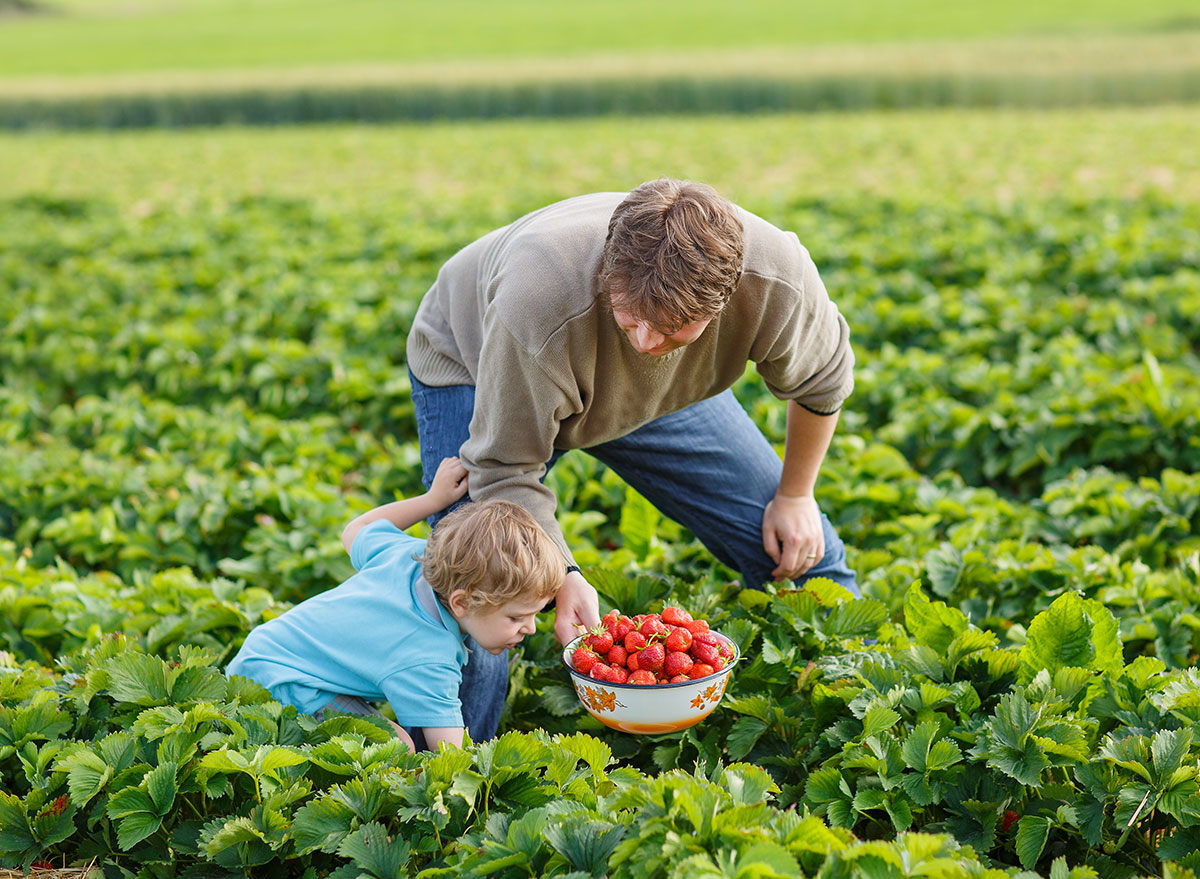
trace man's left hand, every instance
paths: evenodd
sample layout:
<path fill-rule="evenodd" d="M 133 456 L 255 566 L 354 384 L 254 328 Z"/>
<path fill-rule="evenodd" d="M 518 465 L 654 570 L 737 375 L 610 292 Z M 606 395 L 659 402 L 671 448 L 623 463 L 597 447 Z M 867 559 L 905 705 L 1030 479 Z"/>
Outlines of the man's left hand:
<path fill-rule="evenodd" d="M 809 570 L 823 558 L 825 552 L 824 537 L 818 505 L 812 496 L 787 496 L 776 494 L 765 510 L 762 527 L 764 549 L 777 565 L 771 574 L 777 580 L 793 579 Z"/>
<path fill-rule="evenodd" d="M 600 623 L 598 596 L 596 591 L 578 571 L 572 571 L 566 575 L 556 596 L 555 607 L 555 637 L 564 645 L 580 634 L 580 627 L 591 629 Z"/>

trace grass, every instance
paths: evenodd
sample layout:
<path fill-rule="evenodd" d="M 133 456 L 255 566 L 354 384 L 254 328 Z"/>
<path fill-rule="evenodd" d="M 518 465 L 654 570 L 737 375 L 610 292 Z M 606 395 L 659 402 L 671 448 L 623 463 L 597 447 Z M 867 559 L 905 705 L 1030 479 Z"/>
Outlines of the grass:
<path fill-rule="evenodd" d="M 1103 71 L 1110 74 L 1165 73 L 1200 69 L 1200 30 L 1169 33 L 989 39 L 966 42 L 919 41 L 815 46 L 800 52 L 796 48 L 724 49 L 661 52 L 648 56 L 628 52 L 596 54 L 576 58 L 536 57 L 397 63 L 351 63 L 330 68 L 311 65 L 273 69 L 186 70 L 97 74 L 84 77 L 54 75 L 0 77 L 0 97 L 41 99 L 118 95 L 227 92 L 242 89 L 325 89 L 385 86 L 393 87 L 480 86 L 500 81 L 511 84 L 695 77 L 719 78 L 786 79 L 888 75 L 896 77 L 943 77 L 967 74 L 1020 74 L 1031 77 L 1070 77 Z"/>
<path fill-rule="evenodd" d="M 0 197 L 100 198 L 133 215 L 201 201 L 235 207 L 247 195 L 309 200 L 330 210 L 362 209 L 421 217 L 460 218 L 465 238 L 551 200 L 591 190 L 626 189 L 661 174 L 705 180 L 744 205 L 768 216 L 784 213 L 795 198 L 816 199 L 862 194 L 909 203 L 948 198 L 999 204 L 1056 196 L 1081 199 L 1154 193 L 1165 199 L 1200 199 L 1200 145 L 1195 137 L 1194 107 L 1164 107 L 1102 111 L 973 111 L 666 118 L 369 126 L 0 135 L 0 154 L 17 173 L 0 175 Z"/>
<path fill-rule="evenodd" d="M 607 0 L 602 4 L 553 0 L 442 0 L 438 2 L 291 0 L 181 0 L 169 3 L 132 0 L 43 0 L 49 14 L 6 16 L 0 29 L 0 77 L 47 75 L 83 76 L 144 71 L 242 69 L 535 57 L 572 57 L 601 53 L 655 54 L 663 52 L 929 40 L 946 41 L 1012 37 L 1176 32 L 1200 25 L 1193 0 L 1150 0 L 1136 4 L 1121 0 L 976 0 L 844 0 L 838 3 L 783 3 L 776 0 L 744 0 L 733 5 L 722 0 Z"/>

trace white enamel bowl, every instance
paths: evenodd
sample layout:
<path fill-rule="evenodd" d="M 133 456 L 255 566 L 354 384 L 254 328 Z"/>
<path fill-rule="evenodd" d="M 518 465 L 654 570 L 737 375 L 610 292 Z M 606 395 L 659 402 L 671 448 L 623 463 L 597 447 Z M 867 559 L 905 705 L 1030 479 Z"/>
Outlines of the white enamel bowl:
<path fill-rule="evenodd" d="M 659 734 L 677 731 L 694 725 L 711 713 L 723 696 L 732 670 L 741 657 L 739 648 L 730 638 L 712 632 L 732 647 L 734 656 L 723 669 L 703 678 L 672 684 L 643 685 L 614 683 L 594 679 L 575 670 L 571 663 L 571 655 L 587 635 L 579 636 L 564 647 L 561 656 L 563 664 L 569 672 L 578 697 L 588 712 L 602 723 L 614 729 L 636 734 Z"/>

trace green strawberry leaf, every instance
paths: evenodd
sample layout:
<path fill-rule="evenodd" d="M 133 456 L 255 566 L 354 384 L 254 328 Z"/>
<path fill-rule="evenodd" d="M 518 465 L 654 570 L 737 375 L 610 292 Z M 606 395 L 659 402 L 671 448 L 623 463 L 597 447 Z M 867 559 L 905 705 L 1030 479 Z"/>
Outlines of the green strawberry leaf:
<path fill-rule="evenodd" d="M 1026 870 L 1033 870 L 1042 853 L 1048 839 L 1051 822 L 1047 817 L 1024 815 L 1019 819 L 1016 837 L 1016 849 L 1020 863 Z"/>
<path fill-rule="evenodd" d="M 162 821 L 161 817 L 149 811 L 131 811 L 118 819 L 117 832 L 117 842 L 120 849 L 128 852 L 140 842 L 153 834 L 160 828 Z"/>
<path fill-rule="evenodd" d="M 873 736 L 892 727 L 901 720 L 901 715 L 885 705 L 877 702 L 869 708 L 863 718 L 863 738 Z"/>
<path fill-rule="evenodd" d="M 344 803 L 331 796 L 322 796 L 307 803 L 296 810 L 292 830 L 298 853 L 304 855 L 316 850 L 333 853 L 350 832 L 356 820 L 354 811 Z"/>
<path fill-rule="evenodd" d="M 766 802 L 770 799 L 770 795 L 779 792 L 779 788 L 768 772 L 760 767 L 745 763 L 735 763 L 726 767 L 713 779 L 715 783 L 721 784 L 729 793 L 735 805 L 754 805 Z"/>
<path fill-rule="evenodd" d="M 78 807 L 82 807 L 104 787 L 112 776 L 113 769 L 97 754 L 84 748 L 58 762 L 56 768 L 66 770 L 69 795 L 73 803 Z"/>
<path fill-rule="evenodd" d="M 609 857 L 626 833 L 626 826 L 597 820 L 587 815 L 575 815 L 545 829 L 544 835 L 547 842 L 574 867 L 590 876 L 595 876 L 605 872 Z"/>
<path fill-rule="evenodd" d="M 731 726 L 725 741 L 726 748 L 731 759 L 738 760 L 745 758 L 751 751 L 768 727 L 766 722 L 755 717 L 749 716 L 744 716 L 737 719 Z"/>
<path fill-rule="evenodd" d="M 955 637 L 968 628 L 966 617 L 959 611 L 949 607 L 942 602 L 934 602 L 925 597 L 918 581 L 912 584 L 906 594 L 904 608 L 906 626 L 918 644 L 930 647 L 940 655 L 944 656 Z"/>
<path fill-rule="evenodd" d="M 1151 745 L 1152 758 L 1157 782 L 1160 787 L 1166 786 L 1167 781 L 1181 766 L 1189 751 L 1193 738 L 1192 729 L 1164 730 L 1155 731 Z"/>

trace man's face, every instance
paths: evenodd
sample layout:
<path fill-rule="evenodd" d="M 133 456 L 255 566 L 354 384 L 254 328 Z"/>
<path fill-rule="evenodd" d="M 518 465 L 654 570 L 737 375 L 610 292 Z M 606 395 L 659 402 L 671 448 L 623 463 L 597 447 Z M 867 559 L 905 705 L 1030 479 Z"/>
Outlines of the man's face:
<path fill-rule="evenodd" d="M 617 325 L 625 334 L 634 348 L 640 353 L 655 357 L 661 356 L 689 344 L 699 338 L 712 319 L 708 318 L 686 325 L 673 333 L 665 334 L 656 329 L 650 324 L 614 307 L 612 312 Z"/>

